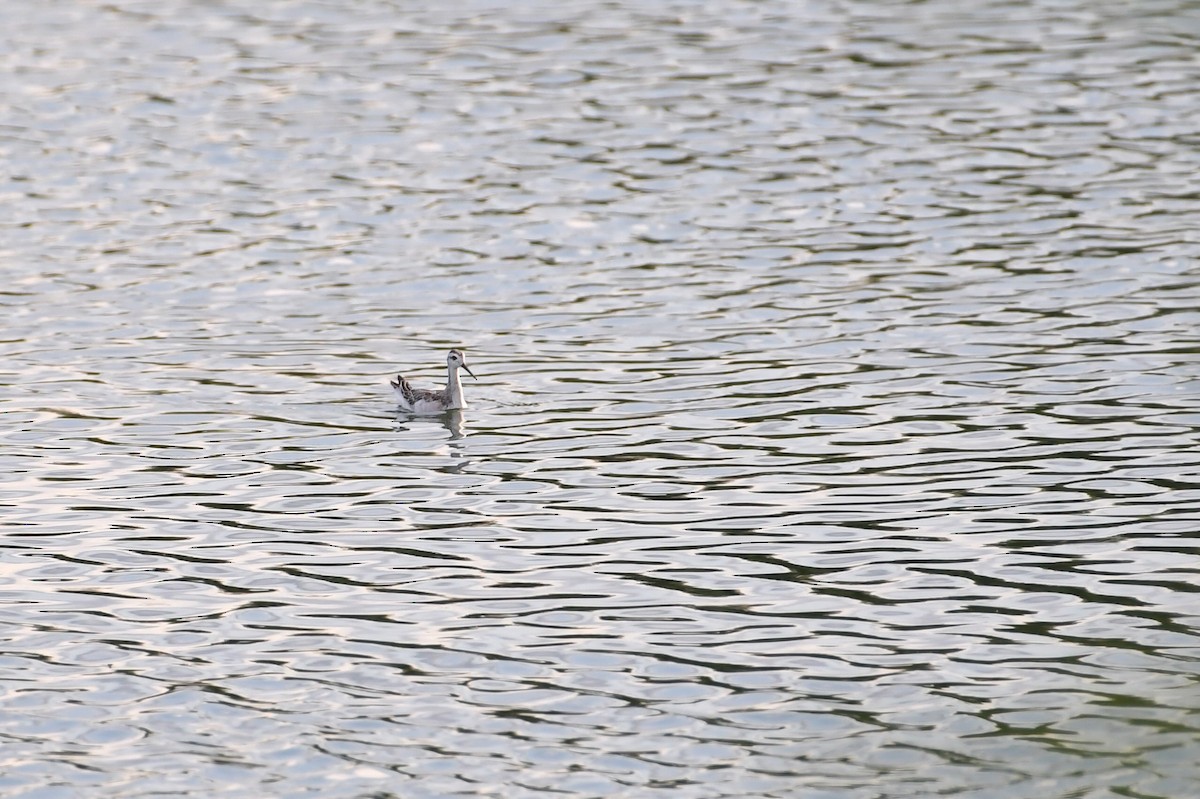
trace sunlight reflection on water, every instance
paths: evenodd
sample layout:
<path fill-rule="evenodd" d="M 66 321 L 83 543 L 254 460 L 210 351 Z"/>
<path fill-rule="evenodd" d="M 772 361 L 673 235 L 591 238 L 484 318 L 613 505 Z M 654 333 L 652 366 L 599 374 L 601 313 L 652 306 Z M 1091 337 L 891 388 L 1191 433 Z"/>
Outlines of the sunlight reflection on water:
<path fill-rule="evenodd" d="M 0 136 L 10 164 L 2 380 L 5 633 L 0 789 L 6 796 L 220 794 L 394 796 L 882 797 L 1185 796 L 1198 777 L 1196 579 L 1198 283 L 1192 241 L 1196 69 L 1188 8 L 1169 1 L 1129 10 L 1078 4 L 673 3 L 651 10 L 618 4 L 463 4 L 418 10 L 385 3 L 129 3 L 24 7 L 3 33 L 16 80 L 0 90 L 19 116 Z M 477 375 L 466 412 L 424 419 L 396 414 L 386 380 L 399 371 L 436 384 L 449 346 L 463 346 Z"/>

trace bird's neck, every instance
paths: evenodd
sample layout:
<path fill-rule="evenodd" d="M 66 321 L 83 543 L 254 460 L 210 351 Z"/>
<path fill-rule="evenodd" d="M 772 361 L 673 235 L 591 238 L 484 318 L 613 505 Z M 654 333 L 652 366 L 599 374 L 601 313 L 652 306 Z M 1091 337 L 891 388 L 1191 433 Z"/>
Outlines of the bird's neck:
<path fill-rule="evenodd" d="M 448 370 L 447 385 L 447 389 L 448 408 L 460 408 L 466 406 L 463 397 L 463 392 L 457 367 L 449 366 Z"/>

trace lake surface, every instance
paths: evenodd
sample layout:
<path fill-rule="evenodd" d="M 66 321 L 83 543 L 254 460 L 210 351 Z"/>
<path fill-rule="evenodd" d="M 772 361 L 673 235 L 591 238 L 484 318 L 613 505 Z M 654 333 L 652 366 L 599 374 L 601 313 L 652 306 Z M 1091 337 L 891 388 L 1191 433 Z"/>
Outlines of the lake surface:
<path fill-rule="evenodd" d="M 0 794 L 9 799 L 196 797 L 830 799 L 1180 799 L 1200 785 L 1200 272 L 1196 265 L 1200 161 L 1200 8 L 1189 2 L 846 2 L 403 2 L 52 1 L 1 5 L 1 175 L 0 481 Z M 467 410 L 438 418 L 398 416 L 386 381 L 398 372 L 432 388 L 453 346 L 468 353 Z"/>

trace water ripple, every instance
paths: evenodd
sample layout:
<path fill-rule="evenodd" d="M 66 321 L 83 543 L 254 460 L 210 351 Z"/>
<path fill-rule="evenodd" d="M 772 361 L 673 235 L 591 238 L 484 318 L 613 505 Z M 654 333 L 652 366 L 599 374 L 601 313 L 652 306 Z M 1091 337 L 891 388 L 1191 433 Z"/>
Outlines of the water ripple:
<path fill-rule="evenodd" d="M 864 797 L 1188 796 L 1197 779 L 1198 548 L 1191 543 L 1200 485 L 1193 220 L 1197 73 L 1191 9 L 1173 0 L 1123 7 L 1045 2 L 907 5 L 806 3 L 504 4 L 483 0 L 419 9 L 384 3 L 230 3 L 217 7 L 127 1 L 24 8 L 3 27 L 12 119 L 0 131 L 7 163 L 0 380 L 4 601 L 0 790 L 9 795 L 487 796 Z M 433 385 L 448 347 L 466 346 L 477 375 L 464 413 L 415 420 L 395 414 L 385 381 L 398 370 Z"/>

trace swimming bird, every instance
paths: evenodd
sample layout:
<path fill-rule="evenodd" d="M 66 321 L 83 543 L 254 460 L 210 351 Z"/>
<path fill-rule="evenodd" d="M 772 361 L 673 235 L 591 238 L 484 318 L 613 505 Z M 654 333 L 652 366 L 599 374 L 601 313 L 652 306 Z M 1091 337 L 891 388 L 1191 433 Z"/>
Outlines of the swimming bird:
<path fill-rule="evenodd" d="M 453 349 L 448 353 L 447 360 L 448 375 L 446 387 L 442 390 L 418 389 L 412 387 L 402 375 L 397 375 L 396 380 L 389 382 L 397 396 L 400 408 L 411 413 L 422 414 L 434 414 L 453 409 L 459 409 L 466 406 L 462 388 L 458 373 L 459 368 L 465 369 L 474 379 L 478 379 L 466 364 L 463 353 L 457 349 Z"/>

